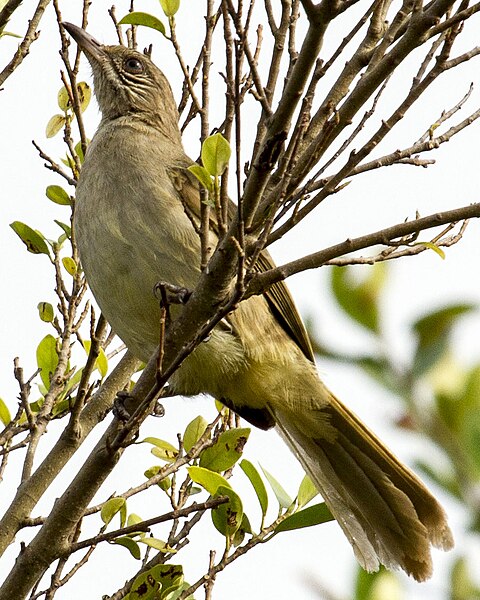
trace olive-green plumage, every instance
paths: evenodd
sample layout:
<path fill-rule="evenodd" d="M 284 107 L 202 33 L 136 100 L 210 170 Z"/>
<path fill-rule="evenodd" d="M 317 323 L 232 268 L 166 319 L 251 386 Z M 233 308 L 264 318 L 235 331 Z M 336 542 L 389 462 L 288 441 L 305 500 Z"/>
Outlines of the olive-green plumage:
<path fill-rule="evenodd" d="M 319 380 L 308 338 L 285 284 L 277 285 L 264 296 L 245 300 L 229 318 L 229 327 L 219 325 L 182 365 L 169 382 L 175 392 L 186 395 L 207 393 L 219 398 L 253 423 L 266 429 L 274 424 L 312 478 L 350 542 L 361 565 L 368 570 L 376 570 L 380 563 L 391 568 L 401 568 L 421 582 L 432 573 L 431 545 L 447 550 L 454 545 L 443 509 L 416 476 L 400 463 L 386 448 Z M 199 215 L 200 193 L 185 168 L 193 163 L 183 151 L 174 98 L 166 78 L 147 56 L 120 46 L 103 46 L 73 24 L 64 25 L 85 53 L 93 69 L 95 92 L 102 114 L 102 121 L 87 151 L 78 186 L 74 228 L 82 264 L 96 300 L 116 333 L 140 359 L 147 360 L 157 348 L 160 308 L 152 290 L 160 279 L 193 290 L 200 274 L 200 241 L 191 221 L 191 215 Z M 260 268 L 267 268 L 273 264 L 267 253 L 262 254 Z"/>

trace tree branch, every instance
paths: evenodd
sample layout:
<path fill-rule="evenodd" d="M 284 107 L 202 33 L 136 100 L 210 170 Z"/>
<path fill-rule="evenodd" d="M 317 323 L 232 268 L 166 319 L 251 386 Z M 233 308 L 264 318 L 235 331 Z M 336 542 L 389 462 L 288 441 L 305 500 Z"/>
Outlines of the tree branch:
<path fill-rule="evenodd" d="M 343 242 L 262 273 L 254 275 L 247 287 L 245 298 L 263 293 L 275 283 L 285 279 L 297 273 L 322 266 L 332 259 L 379 244 L 389 245 L 395 239 L 431 228 L 472 218 L 480 218 L 480 202 L 465 207 L 437 213 L 413 221 L 409 221 L 392 226 L 367 235 L 352 239 L 348 239 Z"/>

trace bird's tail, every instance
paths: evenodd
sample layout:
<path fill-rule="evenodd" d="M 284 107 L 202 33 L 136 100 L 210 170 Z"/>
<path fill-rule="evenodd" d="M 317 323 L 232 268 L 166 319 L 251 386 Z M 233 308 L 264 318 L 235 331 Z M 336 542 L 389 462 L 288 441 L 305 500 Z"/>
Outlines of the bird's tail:
<path fill-rule="evenodd" d="M 420 480 L 396 458 L 360 420 L 322 386 L 322 405 L 317 411 L 313 405 L 308 411 L 274 410 L 278 429 L 318 488 L 329 508 L 351 543 L 358 561 L 368 571 L 374 571 L 382 564 L 389 568 L 400 568 L 420 581 L 430 578 L 432 571 L 430 545 L 446 550 L 453 548 L 453 539 L 443 509 Z M 325 393 L 329 396 L 326 403 Z"/>

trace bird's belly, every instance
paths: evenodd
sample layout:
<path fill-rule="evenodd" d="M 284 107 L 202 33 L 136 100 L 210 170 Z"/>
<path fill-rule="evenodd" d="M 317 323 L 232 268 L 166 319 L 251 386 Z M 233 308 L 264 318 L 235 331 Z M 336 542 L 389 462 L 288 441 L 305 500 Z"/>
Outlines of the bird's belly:
<path fill-rule="evenodd" d="M 152 214 L 146 219 L 142 213 L 142 222 L 136 208 L 139 204 L 133 201 L 128 213 L 117 210 L 114 203 L 104 203 L 103 210 L 99 211 L 87 206 L 88 199 L 80 191 L 75 227 L 80 255 L 87 279 L 97 303 L 115 332 L 135 355 L 147 362 L 159 344 L 160 318 L 159 300 L 154 291 L 155 286 L 160 280 L 190 289 L 195 287 L 199 273 L 198 263 L 200 254 L 197 236 L 182 210 L 177 216 L 176 228 L 165 228 L 157 216 Z M 170 382 L 178 393 L 188 395 L 208 393 L 218 396 L 226 378 L 233 376 L 245 363 L 243 346 L 238 338 L 227 330 L 216 330 L 184 362 Z M 172 304 L 171 311 L 174 318 L 181 308 Z"/>

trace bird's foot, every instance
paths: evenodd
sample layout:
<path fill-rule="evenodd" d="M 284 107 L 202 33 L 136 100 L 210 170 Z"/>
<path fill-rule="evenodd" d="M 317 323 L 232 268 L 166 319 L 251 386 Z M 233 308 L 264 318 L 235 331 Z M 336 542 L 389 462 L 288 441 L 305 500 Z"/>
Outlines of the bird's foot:
<path fill-rule="evenodd" d="M 160 300 L 162 306 L 167 306 L 170 304 L 186 304 L 191 296 L 192 291 L 187 289 L 187 288 L 163 281 L 160 281 L 155 284 L 154 289 L 155 296 Z"/>
<path fill-rule="evenodd" d="M 126 390 L 120 390 L 117 394 L 113 406 L 113 413 L 115 417 L 123 423 L 126 423 L 130 418 L 134 412 L 137 401 L 135 397 Z M 162 404 L 158 400 L 152 409 L 151 414 L 156 417 L 163 417 L 165 414 L 165 410 Z"/>

